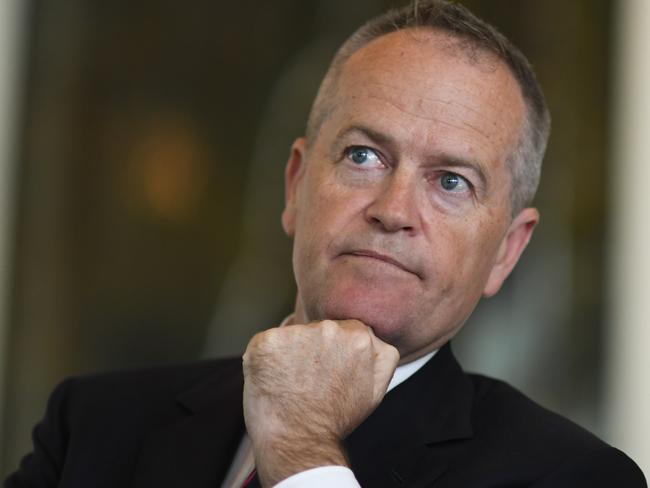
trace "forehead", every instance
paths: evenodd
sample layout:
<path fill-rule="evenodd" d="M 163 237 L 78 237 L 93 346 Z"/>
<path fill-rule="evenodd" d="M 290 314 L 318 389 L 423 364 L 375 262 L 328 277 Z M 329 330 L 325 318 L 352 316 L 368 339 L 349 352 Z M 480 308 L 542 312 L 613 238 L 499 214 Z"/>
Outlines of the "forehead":
<path fill-rule="evenodd" d="M 458 40 L 443 32 L 421 29 L 407 29 L 382 36 L 355 52 L 342 66 L 336 85 L 331 115 L 337 125 L 350 118 L 373 120 L 373 124 L 385 124 L 391 132 L 401 130 L 415 136 L 415 140 L 427 145 L 442 143 L 446 139 L 466 150 L 482 152 L 490 159 L 499 159 L 510 153 L 518 142 L 525 113 L 525 108 L 519 85 L 503 62 L 490 53 L 474 49 L 466 42 Z"/>

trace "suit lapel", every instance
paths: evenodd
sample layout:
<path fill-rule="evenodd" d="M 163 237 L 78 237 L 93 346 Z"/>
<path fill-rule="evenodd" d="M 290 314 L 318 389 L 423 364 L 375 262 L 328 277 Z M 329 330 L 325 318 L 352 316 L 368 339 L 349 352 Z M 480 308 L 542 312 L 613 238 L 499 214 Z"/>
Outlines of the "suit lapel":
<path fill-rule="evenodd" d="M 352 468 L 362 486 L 392 487 L 403 486 L 416 487 L 429 485 L 445 472 L 457 450 L 462 448 L 462 440 L 472 438 L 471 411 L 473 396 L 471 384 L 453 356 L 449 345 L 445 345 L 422 369 L 386 395 L 382 403 L 349 437 L 346 442 Z"/>
<path fill-rule="evenodd" d="M 471 384 L 452 354 L 450 346 L 446 345 L 419 371 L 386 395 L 382 403 L 345 441 L 352 468 L 361 486 L 423 488 L 430 485 L 446 471 L 457 451 L 463 448 L 463 440 L 473 436 L 470 417 L 473 395 Z M 178 417 L 149 434 L 143 443 L 132 487 L 137 488 L 151 487 L 164 488 L 191 486 L 195 488 L 215 488 L 222 481 L 244 432 L 242 409 L 243 380 L 240 361 L 232 361 L 203 383 L 178 397 Z"/>
<path fill-rule="evenodd" d="M 227 472 L 233 455 L 240 441 L 244 431 L 242 408 L 243 381 L 240 361 L 232 361 L 224 365 L 219 372 L 197 386 L 177 397 L 178 416 L 172 421 L 151 432 L 144 440 L 140 454 L 132 486 L 138 488 L 155 486 L 159 488 L 185 487 L 190 486 L 194 488 L 217 487 Z"/>

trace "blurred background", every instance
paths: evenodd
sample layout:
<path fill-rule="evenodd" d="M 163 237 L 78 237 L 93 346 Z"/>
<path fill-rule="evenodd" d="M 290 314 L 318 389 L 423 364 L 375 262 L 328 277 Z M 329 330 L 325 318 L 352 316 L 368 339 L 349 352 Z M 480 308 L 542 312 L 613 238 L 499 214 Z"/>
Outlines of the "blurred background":
<path fill-rule="evenodd" d="M 292 309 L 295 290 L 290 265 L 290 242 L 281 231 L 279 217 L 283 204 L 283 167 L 292 140 L 302 133 L 310 103 L 331 56 L 346 36 L 367 18 L 401 2 L 384 0 L 277 0 L 270 2 L 170 1 L 0 0 L 0 476 L 7 474 L 30 448 L 30 430 L 43 413 L 50 390 L 66 376 L 240 353 L 253 332 L 279 323 Z M 650 363 L 648 350 L 650 209 L 649 172 L 650 80 L 650 4 L 641 0 L 468 0 L 462 2 L 493 23 L 520 46 L 535 66 L 553 114 L 553 132 L 537 200 L 543 218 L 530 248 L 500 294 L 482 304 L 453 344 L 466 369 L 503 377 L 547 407 L 559 411 L 630 453 L 648 474 L 650 467 Z"/>

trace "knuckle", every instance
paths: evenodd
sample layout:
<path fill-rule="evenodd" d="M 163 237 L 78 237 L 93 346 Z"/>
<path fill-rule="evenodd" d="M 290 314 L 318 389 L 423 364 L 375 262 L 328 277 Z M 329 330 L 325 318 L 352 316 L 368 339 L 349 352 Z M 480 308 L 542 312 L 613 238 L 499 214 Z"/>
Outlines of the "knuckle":
<path fill-rule="evenodd" d="M 272 346 L 282 339 L 281 338 L 283 331 L 278 328 L 272 328 L 264 331 L 258 334 L 260 340 L 264 345 L 268 346 Z"/>
<path fill-rule="evenodd" d="M 257 333 L 252 337 L 247 346 L 244 356 L 244 360 L 251 360 L 251 359 L 267 353 L 275 348 L 278 341 L 278 329 L 269 329 Z"/>
<path fill-rule="evenodd" d="M 338 328 L 338 325 L 336 321 L 327 319 L 329 320 L 324 320 L 320 322 L 321 327 L 323 328 L 330 329 L 334 329 Z"/>
<path fill-rule="evenodd" d="M 370 348 L 372 342 L 369 334 L 366 330 L 356 329 L 348 332 L 349 342 L 355 349 L 360 351 L 365 350 Z"/>
<path fill-rule="evenodd" d="M 340 327 L 335 321 L 331 320 L 324 320 L 318 324 L 322 334 L 326 337 L 331 337 L 335 335 L 340 331 Z"/>

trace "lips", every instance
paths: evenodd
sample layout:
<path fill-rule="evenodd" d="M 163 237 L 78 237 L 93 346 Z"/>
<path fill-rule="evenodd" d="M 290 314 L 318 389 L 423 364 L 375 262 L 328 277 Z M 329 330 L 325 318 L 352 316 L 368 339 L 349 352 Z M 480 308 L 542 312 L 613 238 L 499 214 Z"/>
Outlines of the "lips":
<path fill-rule="evenodd" d="M 415 275 L 420 278 L 419 274 L 398 260 L 392 257 L 375 251 L 369 250 L 355 250 L 353 251 L 345 252 L 344 255 L 348 255 L 357 256 L 375 259 L 392 265 L 404 271 Z"/>

